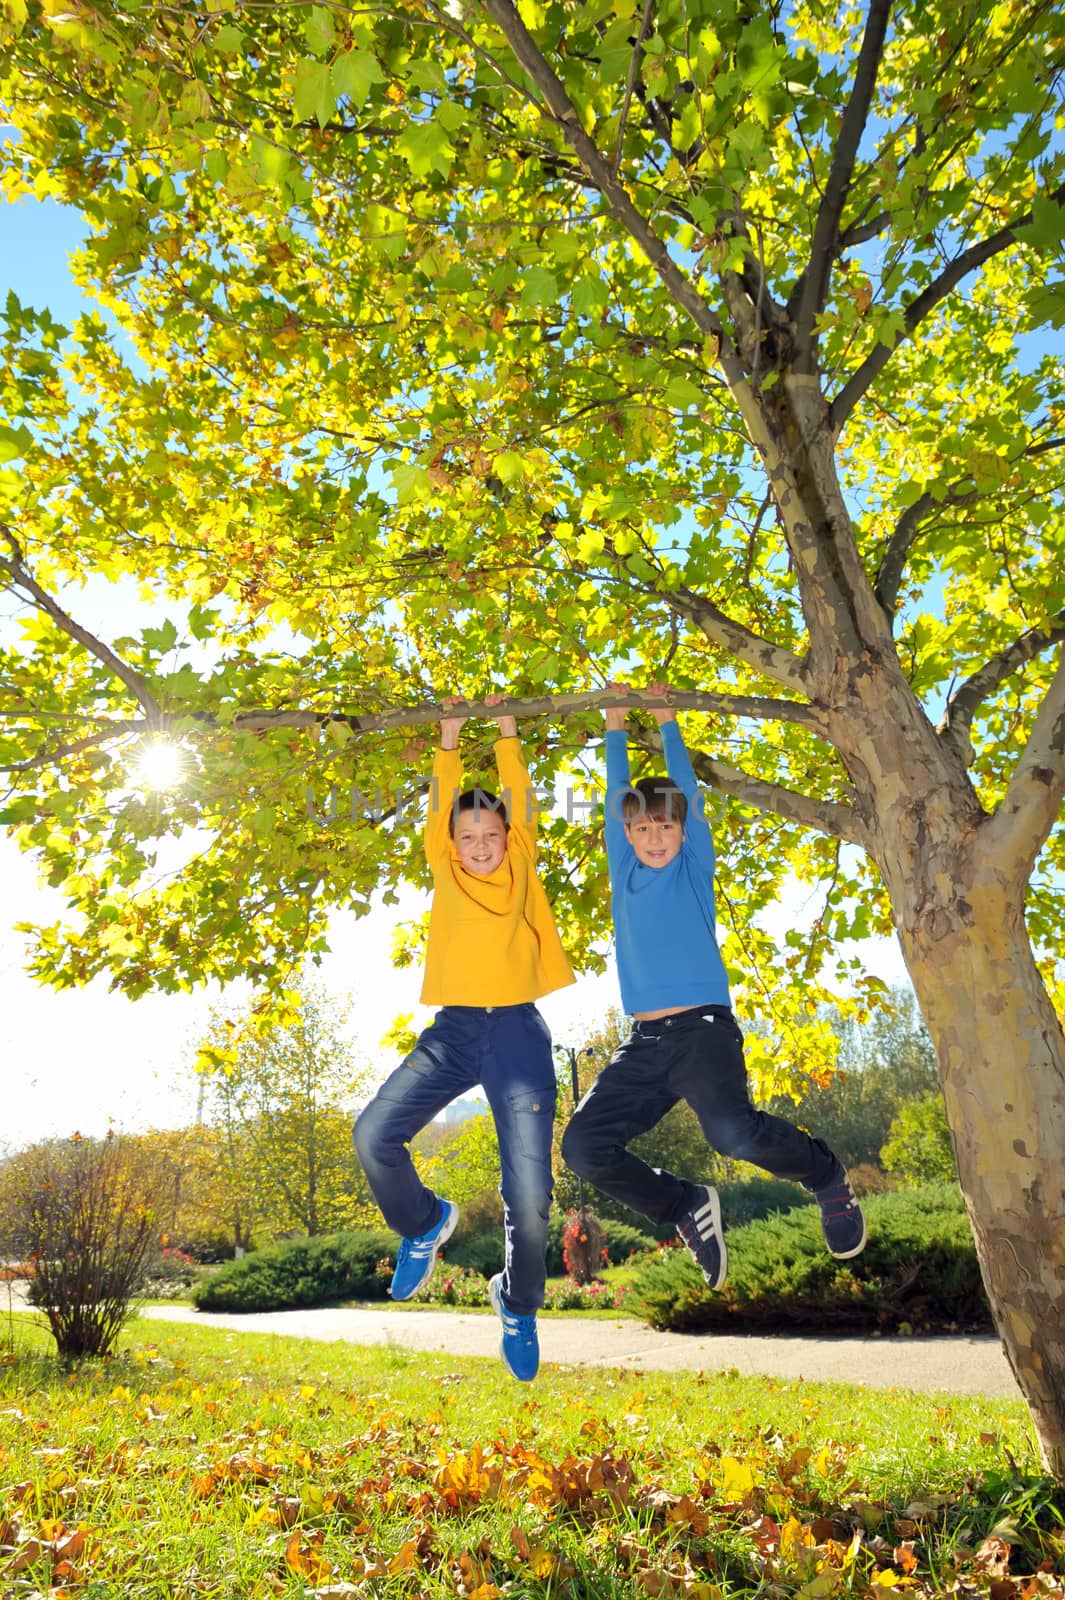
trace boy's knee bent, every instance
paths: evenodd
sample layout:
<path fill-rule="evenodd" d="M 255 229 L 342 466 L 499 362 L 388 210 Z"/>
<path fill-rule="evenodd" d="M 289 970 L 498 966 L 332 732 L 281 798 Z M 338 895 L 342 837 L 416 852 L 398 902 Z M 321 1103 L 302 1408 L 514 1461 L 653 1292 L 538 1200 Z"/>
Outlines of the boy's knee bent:
<path fill-rule="evenodd" d="M 738 1117 L 716 1122 L 711 1131 L 707 1133 L 708 1141 L 717 1152 L 727 1157 L 740 1160 L 749 1159 L 752 1151 L 756 1150 L 758 1143 L 758 1126 L 757 1113 L 753 1111 L 749 1117 Z"/>
<path fill-rule="evenodd" d="M 561 1158 L 569 1169 L 581 1176 L 587 1177 L 607 1164 L 608 1149 L 592 1130 L 587 1128 L 580 1117 L 574 1117 L 564 1132 L 560 1148 Z"/>
<path fill-rule="evenodd" d="M 377 1101 L 371 1101 L 357 1116 L 352 1129 L 352 1138 L 356 1154 L 364 1167 L 379 1145 L 379 1120 L 375 1113 Z"/>

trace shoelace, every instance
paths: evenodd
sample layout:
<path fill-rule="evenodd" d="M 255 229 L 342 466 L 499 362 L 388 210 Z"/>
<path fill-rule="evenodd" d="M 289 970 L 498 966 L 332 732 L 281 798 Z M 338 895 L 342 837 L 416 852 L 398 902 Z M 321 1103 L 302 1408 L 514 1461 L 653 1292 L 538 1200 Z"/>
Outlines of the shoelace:
<path fill-rule="evenodd" d="M 397 1267 L 404 1265 L 412 1258 L 420 1258 L 426 1256 L 430 1251 L 431 1245 L 428 1241 L 403 1239 L 398 1254 Z"/>
<path fill-rule="evenodd" d="M 834 1215 L 843 1215 L 848 1211 L 857 1209 L 857 1200 L 848 1180 L 842 1180 L 823 1192 L 817 1197 L 822 1210 L 829 1211 Z"/>

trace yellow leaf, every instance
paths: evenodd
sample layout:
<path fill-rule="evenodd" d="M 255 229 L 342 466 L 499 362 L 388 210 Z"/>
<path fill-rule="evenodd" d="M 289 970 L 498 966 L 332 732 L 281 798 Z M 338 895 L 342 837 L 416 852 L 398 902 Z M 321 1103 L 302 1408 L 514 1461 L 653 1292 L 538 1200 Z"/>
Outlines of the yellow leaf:
<path fill-rule="evenodd" d="M 717 1473 L 721 1495 L 727 1500 L 739 1500 L 751 1493 L 755 1485 L 755 1476 L 750 1466 L 745 1462 L 729 1456 L 723 1456 L 717 1466 Z"/>

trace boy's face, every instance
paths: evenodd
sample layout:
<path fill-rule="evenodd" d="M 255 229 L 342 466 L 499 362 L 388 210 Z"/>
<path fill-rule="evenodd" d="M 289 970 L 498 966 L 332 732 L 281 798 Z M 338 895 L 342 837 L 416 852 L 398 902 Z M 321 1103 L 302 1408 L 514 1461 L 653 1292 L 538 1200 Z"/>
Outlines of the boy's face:
<path fill-rule="evenodd" d="M 636 816 L 632 821 L 625 824 L 625 830 L 638 860 L 647 867 L 662 868 L 669 864 L 680 852 L 684 837 L 684 828 L 676 819 L 656 818 L 646 814 Z"/>
<path fill-rule="evenodd" d="M 465 870 L 478 875 L 488 875 L 501 865 L 506 852 L 507 835 L 504 823 L 497 813 L 485 808 L 462 811 L 456 820 L 454 830 L 454 844 L 461 864 Z"/>

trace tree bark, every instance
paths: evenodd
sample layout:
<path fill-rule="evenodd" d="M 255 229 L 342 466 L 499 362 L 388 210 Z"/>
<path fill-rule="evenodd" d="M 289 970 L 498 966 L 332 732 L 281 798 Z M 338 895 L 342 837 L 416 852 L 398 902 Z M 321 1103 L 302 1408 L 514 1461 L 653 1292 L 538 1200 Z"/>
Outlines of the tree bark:
<path fill-rule="evenodd" d="M 963 1193 L 995 1324 L 1033 1419 L 1045 1465 L 1060 1480 L 1065 1480 L 1065 1038 L 1034 958 L 1024 922 L 1023 884 L 998 845 L 996 818 L 984 812 L 954 747 L 936 735 L 892 655 L 841 663 L 831 690 L 830 722 L 869 832 L 869 847 L 888 892 L 905 960 L 936 1053 Z"/>
<path fill-rule="evenodd" d="M 967 881 L 946 878 L 951 891 L 903 911 L 898 924 L 904 955 L 936 1051 L 961 1183 L 996 1326 L 1033 1419 L 1046 1467 L 1060 1480 L 1065 1478 L 1065 1039 L 1030 949 L 1021 905 L 979 869 Z"/>
<path fill-rule="evenodd" d="M 939 736 L 908 685 L 883 620 L 871 606 L 872 593 L 853 563 L 856 549 L 830 461 L 816 450 L 822 431 L 809 426 L 786 437 L 793 500 L 785 516 L 795 527 L 793 549 L 808 540 L 830 556 L 799 573 L 811 641 L 804 686 L 812 704 L 821 710 L 854 790 L 853 808 L 886 887 L 909 973 L 936 1053 L 961 1182 L 995 1325 L 1032 1416 L 1045 1465 L 1060 1480 L 1065 1480 L 1065 1038 L 1032 953 L 1023 916 L 1027 871 L 1017 872 L 1002 816 L 985 813 L 956 744 Z M 1060 684 L 1061 670 L 1017 770 L 1035 762 L 1041 812 L 1020 830 L 1028 868 L 1047 831 L 1060 769 Z M 1036 735 L 1045 722 L 1044 751 Z"/>

